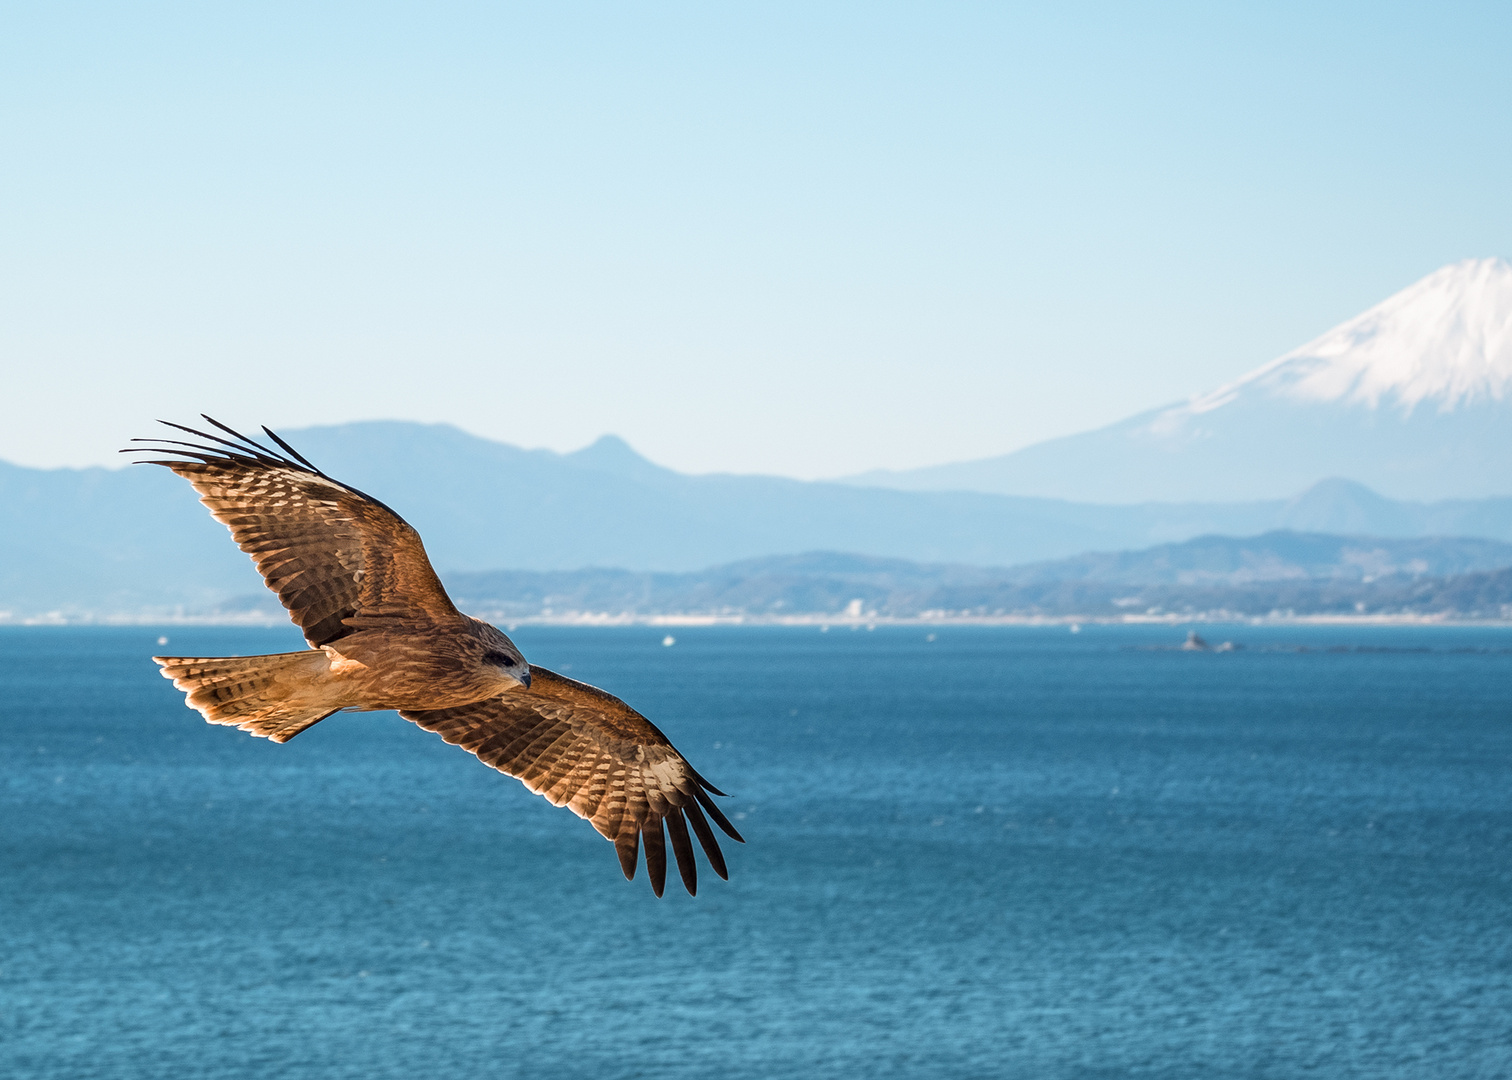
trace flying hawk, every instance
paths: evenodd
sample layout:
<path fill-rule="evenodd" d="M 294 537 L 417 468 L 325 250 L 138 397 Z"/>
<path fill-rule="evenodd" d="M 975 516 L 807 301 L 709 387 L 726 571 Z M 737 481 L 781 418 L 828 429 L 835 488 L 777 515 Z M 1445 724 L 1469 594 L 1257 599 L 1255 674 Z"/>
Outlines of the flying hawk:
<path fill-rule="evenodd" d="M 615 845 L 624 876 L 634 879 L 641 842 L 653 891 L 661 897 L 667 870 L 664 821 L 687 892 L 696 894 L 697 869 L 689 833 L 690 824 L 716 874 L 727 879 L 726 864 L 704 812 L 731 838 L 744 841 L 709 795 L 724 795 L 705 780 L 647 719 L 612 694 L 528 663 L 505 633 L 456 609 L 430 564 L 417 531 L 384 503 L 326 475 L 270 429 L 262 429 L 278 451 L 204 416 L 227 437 L 163 422 L 200 440 L 137 439 L 149 446 L 129 448 L 172 456 L 143 463 L 163 465 L 190 482 L 215 518 L 226 525 L 305 635 L 309 651 L 231 658 L 153 657 L 203 718 L 282 743 L 339 710 L 393 710 L 587 820 Z"/>

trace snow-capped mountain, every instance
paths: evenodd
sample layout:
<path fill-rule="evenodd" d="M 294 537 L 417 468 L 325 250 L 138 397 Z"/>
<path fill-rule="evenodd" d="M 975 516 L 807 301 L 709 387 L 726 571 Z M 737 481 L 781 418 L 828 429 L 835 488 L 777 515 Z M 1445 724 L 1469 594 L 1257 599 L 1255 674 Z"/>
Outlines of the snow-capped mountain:
<path fill-rule="evenodd" d="M 1512 385 L 1512 264 L 1502 259 L 1468 260 L 1442 268 L 1370 310 L 1235 382 L 1169 411 L 1167 415 L 1210 413 L 1249 392 L 1305 403 L 1341 403 L 1375 409 L 1385 406 L 1409 413 L 1422 406 L 1445 412 L 1482 401 L 1503 401 Z"/>
<path fill-rule="evenodd" d="M 1001 457 L 907 471 L 868 473 L 852 482 L 919 490 L 970 490 L 1107 502 L 1272 498 L 1302 489 L 1326 477 L 1346 477 L 1398 498 L 1480 497 L 1512 493 L 1512 264 L 1501 258 L 1467 260 L 1444 267 L 1365 312 L 1226 386 L 1092 432 L 1041 443 Z"/>

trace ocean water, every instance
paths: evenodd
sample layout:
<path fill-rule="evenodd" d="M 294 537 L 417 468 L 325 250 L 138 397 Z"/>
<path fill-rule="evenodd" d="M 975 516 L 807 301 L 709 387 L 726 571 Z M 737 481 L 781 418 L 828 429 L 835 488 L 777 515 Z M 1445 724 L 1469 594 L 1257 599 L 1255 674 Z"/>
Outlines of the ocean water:
<path fill-rule="evenodd" d="M 678 628 L 668 649 L 661 629 L 521 628 L 515 636 L 532 660 L 612 689 L 650 715 L 717 786 L 750 843 L 726 845 L 731 881 L 703 872 L 698 898 L 622 880 L 611 846 L 582 822 L 394 715 L 338 715 L 282 747 L 200 722 L 146 658 L 153 652 L 230 655 L 299 647 L 292 630 L 0 628 L 0 1077 L 133 1078 L 838 1077 L 1509 1077 L 1512 1061 L 1512 630 L 1206 627 L 1249 647 L 1221 655 L 1147 649 L 1181 642 L 1182 629 L 1088 627 L 1078 635 L 1059 628 L 836 628 Z"/>

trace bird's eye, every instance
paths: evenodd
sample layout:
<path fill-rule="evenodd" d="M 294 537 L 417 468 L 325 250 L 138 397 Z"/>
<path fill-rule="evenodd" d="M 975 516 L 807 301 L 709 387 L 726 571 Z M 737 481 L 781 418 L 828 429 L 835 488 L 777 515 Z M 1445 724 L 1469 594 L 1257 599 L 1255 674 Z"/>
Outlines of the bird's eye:
<path fill-rule="evenodd" d="M 512 667 L 516 665 L 516 659 L 501 652 L 493 651 L 489 651 L 484 654 L 483 659 L 485 662 L 505 667 Z"/>

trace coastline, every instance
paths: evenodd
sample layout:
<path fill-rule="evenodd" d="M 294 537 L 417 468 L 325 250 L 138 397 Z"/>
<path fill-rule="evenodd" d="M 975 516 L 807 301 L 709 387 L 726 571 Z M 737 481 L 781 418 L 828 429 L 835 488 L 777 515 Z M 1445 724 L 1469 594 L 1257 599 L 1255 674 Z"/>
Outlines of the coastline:
<path fill-rule="evenodd" d="M 479 611 L 477 617 L 507 628 L 522 626 L 633 627 L 776 626 L 846 629 L 874 629 L 882 627 L 991 626 L 1014 627 L 1164 625 L 1339 626 L 1463 627 L 1475 626 L 1512 628 L 1512 619 L 1467 618 L 1445 613 L 1419 614 L 1277 614 L 1254 616 L 1220 612 L 1116 616 L 927 614 L 917 616 L 853 617 L 846 614 L 797 614 L 781 616 L 694 613 L 643 615 L 583 612 L 511 617 L 498 612 Z M 273 628 L 290 625 L 286 618 L 264 614 L 72 613 L 59 612 L 22 616 L 0 611 L 0 628 L 56 626 L 209 626 Z"/>

